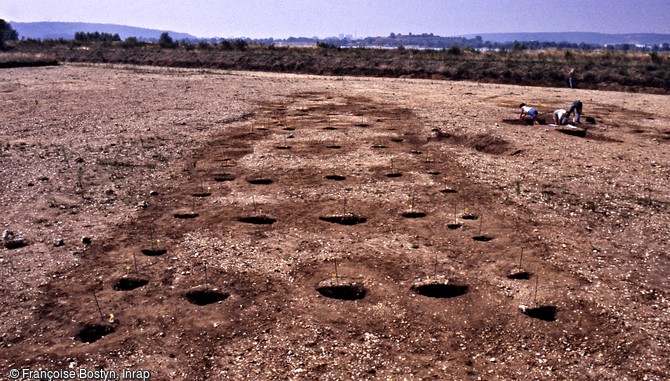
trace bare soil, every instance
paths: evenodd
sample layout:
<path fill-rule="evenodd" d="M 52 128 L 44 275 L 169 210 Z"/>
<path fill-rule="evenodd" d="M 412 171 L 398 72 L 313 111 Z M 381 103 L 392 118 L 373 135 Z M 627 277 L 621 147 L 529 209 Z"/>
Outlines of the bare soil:
<path fill-rule="evenodd" d="M 670 103 L 667 96 L 425 80 L 353 78 L 103 65 L 66 65 L 58 67 L 5 69 L 0 71 L 0 214 L 0 227 L 24 238 L 24 247 L 1 248 L 0 379 L 8 379 L 10 369 L 61 369 L 150 370 L 151 380 L 550 379 L 583 380 L 667 380 L 670 376 L 670 265 L 668 255 L 670 224 Z M 584 101 L 584 115 L 595 119 L 583 137 L 517 122 L 518 104 L 525 102 L 538 108 L 548 121 L 554 109 L 568 107 L 576 98 Z"/>

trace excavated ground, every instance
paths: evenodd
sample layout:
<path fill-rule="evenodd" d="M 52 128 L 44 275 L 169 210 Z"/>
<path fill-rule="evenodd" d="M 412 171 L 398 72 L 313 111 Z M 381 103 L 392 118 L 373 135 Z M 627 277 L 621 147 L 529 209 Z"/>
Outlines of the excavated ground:
<path fill-rule="evenodd" d="M 583 380 L 664 380 L 670 378 L 670 262 L 668 256 L 670 221 L 670 103 L 667 96 L 420 80 L 350 78 L 101 65 L 67 65 L 56 67 L 0 70 L 3 117 L 0 121 L 0 228 L 16 234 L 0 251 L 3 281 L 0 287 L 0 379 L 10 378 L 10 369 L 103 370 L 149 370 L 152 380 L 549 379 Z M 584 102 L 584 115 L 596 119 L 583 138 L 546 126 L 529 126 L 517 121 L 521 101 L 537 107 L 546 119 L 578 98 Z M 530 274 L 512 280 L 508 274 L 522 271 Z"/>

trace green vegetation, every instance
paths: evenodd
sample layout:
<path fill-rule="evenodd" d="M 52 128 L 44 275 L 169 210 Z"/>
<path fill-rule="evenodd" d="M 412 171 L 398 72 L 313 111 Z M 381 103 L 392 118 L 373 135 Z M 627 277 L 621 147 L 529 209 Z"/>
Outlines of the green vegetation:
<path fill-rule="evenodd" d="M 88 42 L 93 42 L 93 41 L 110 43 L 113 42 L 121 41 L 119 34 L 101 33 L 96 31 L 92 33 L 84 32 L 76 32 L 74 36 L 75 41 Z"/>
<path fill-rule="evenodd" d="M 168 32 L 163 32 L 160 36 L 158 42 L 158 44 L 161 48 L 170 49 L 176 48 L 178 45 L 172 38 L 169 34 Z"/>
<path fill-rule="evenodd" d="M 624 50 L 609 48 L 592 49 L 586 46 L 568 49 L 554 47 L 538 49 L 542 44 L 516 42 L 508 46 L 501 45 L 495 50 L 476 50 L 471 44 L 486 45 L 481 39 L 446 38 L 428 35 L 411 36 L 392 35 L 384 38 L 395 43 L 395 48 L 385 49 L 358 47 L 347 48 L 340 45 L 344 40 L 322 40 L 303 47 L 256 43 L 241 39 L 218 39 L 194 41 L 176 41 L 165 31 L 156 43 L 141 41 L 133 37 L 123 40 L 101 33 L 81 33 L 76 40 L 27 40 L 11 41 L 13 53 L 29 56 L 52 57 L 49 61 L 67 62 L 108 63 L 279 72 L 325 75 L 417 78 L 441 80 L 461 80 L 534 86 L 567 87 L 568 72 L 574 67 L 576 88 L 617 90 L 670 94 L 670 55 L 662 45 L 655 50 L 639 50 L 634 47 Z M 440 49 L 413 49 L 410 44 L 418 39 L 431 40 L 448 45 Z M 4 63 L 0 54 L 0 67 L 20 66 L 20 62 Z"/>
<path fill-rule="evenodd" d="M 4 19 L 0 19 L 0 50 L 4 50 L 6 47 L 5 41 L 18 40 L 18 35 L 17 31 L 12 28 L 11 24 L 7 23 Z"/>

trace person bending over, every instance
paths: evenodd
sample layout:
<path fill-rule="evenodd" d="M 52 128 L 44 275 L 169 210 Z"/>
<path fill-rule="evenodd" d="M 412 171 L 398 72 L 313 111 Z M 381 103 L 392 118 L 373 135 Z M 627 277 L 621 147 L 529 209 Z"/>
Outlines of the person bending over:
<path fill-rule="evenodd" d="M 554 124 L 559 125 L 565 125 L 568 123 L 568 119 L 566 116 L 567 112 L 563 109 L 559 109 L 554 111 L 553 116 Z"/>
<path fill-rule="evenodd" d="M 528 120 L 532 121 L 532 123 L 536 125 L 539 124 L 537 119 L 538 115 L 538 111 L 533 107 L 528 107 L 525 103 L 521 103 L 519 107 L 520 107 L 521 112 L 520 113 L 520 119 L 524 120 Z"/>
<path fill-rule="evenodd" d="M 575 114 L 573 120 L 574 124 L 579 124 L 580 122 L 580 117 L 582 113 L 582 111 L 583 103 L 579 100 L 577 100 L 573 102 L 571 106 L 568 110 L 565 116 L 566 120 L 570 117 L 571 114 L 574 110 Z"/>

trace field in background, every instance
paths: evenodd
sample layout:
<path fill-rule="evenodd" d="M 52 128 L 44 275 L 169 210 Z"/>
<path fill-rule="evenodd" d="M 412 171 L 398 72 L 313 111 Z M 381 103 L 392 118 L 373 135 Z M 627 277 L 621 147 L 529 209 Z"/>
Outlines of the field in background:
<path fill-rule="evenodd" d="M 73 42 L 21 42 L 10 52 L 0 53 L 0 65 L 18 53 L 27 64 L 42 61 L 131 64 L 191 68 L 226 69 L 342 76 L 344 75 L 381 77 L 464 80 L 492 83 L 553 87 L 567 87 L 569 70 L 575 69 L 575 85 L 580 88 L 666 94 L 670 92 L 670 60 L 666 52 L 547 50 L 538 51 L 530 50 L 499 52 L 479 52 L 456 47 L 441 50 L 381 49 L 341 49 L 329 46 L 305 48 L 236 44 L 183 44 L 173 48 L 162 48 L 158 45 L 138 43 L 132 45 Z M 42 55 L 49 58 L 31 59 L 28 55 Z"/>

